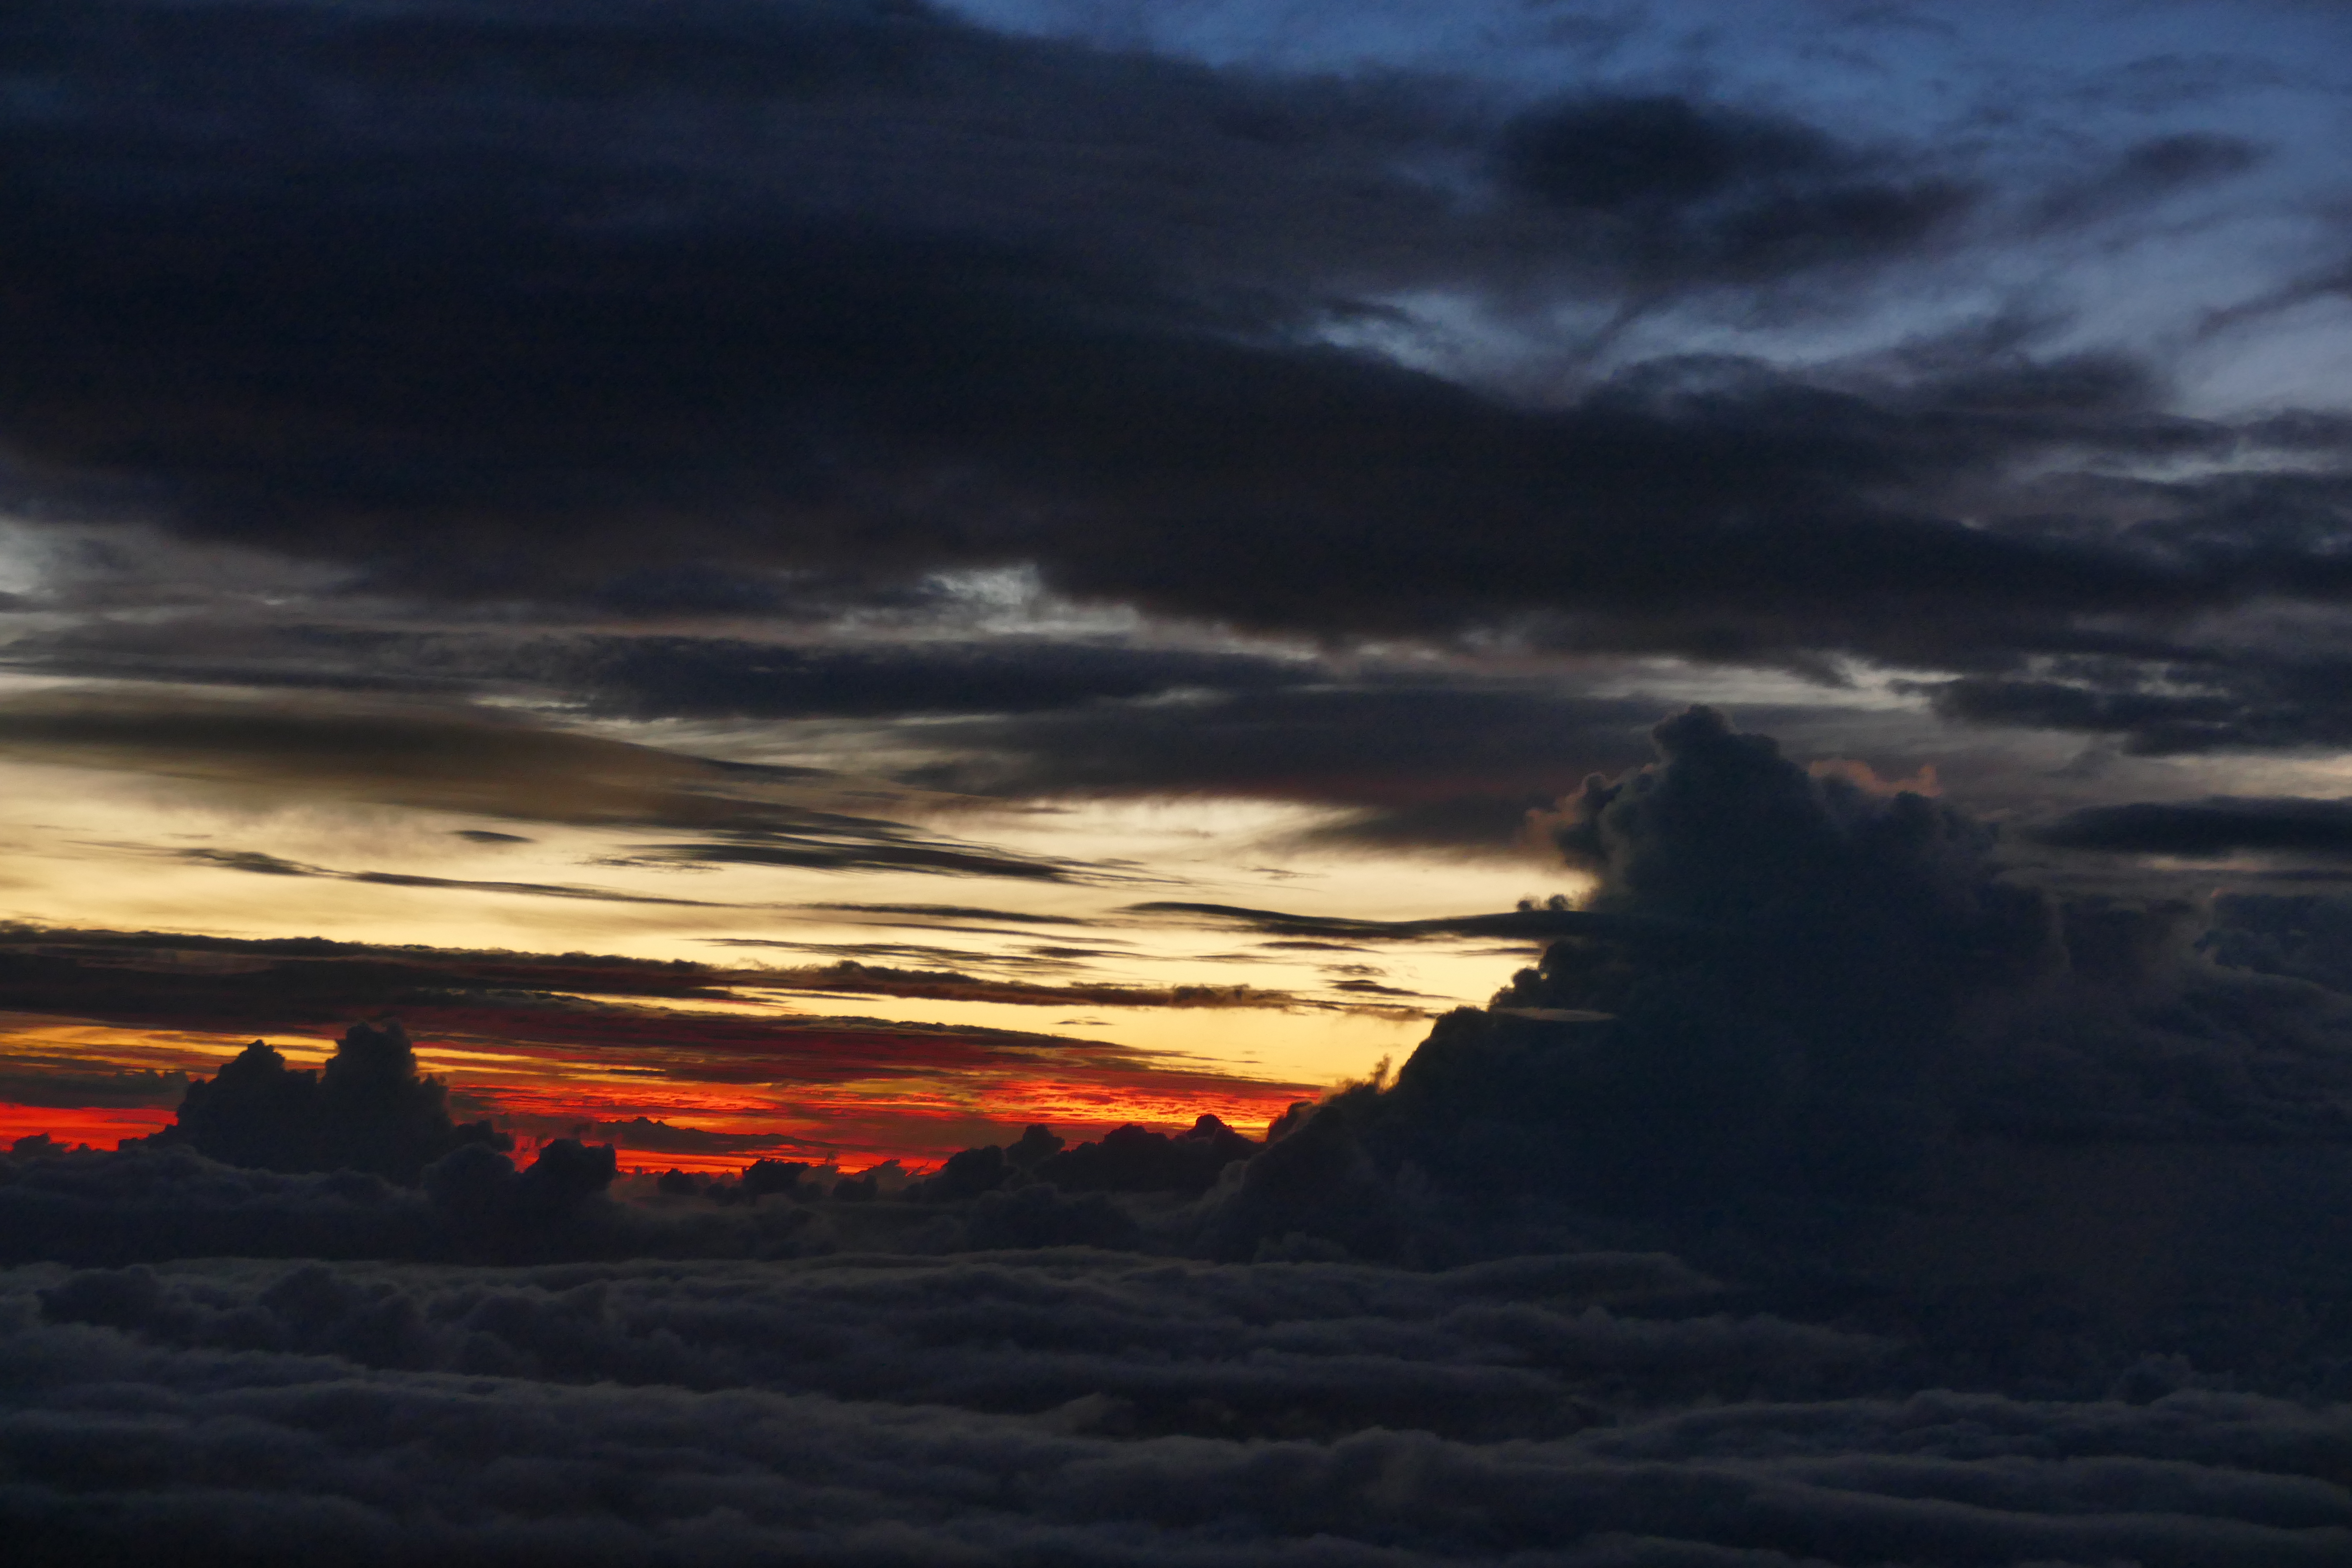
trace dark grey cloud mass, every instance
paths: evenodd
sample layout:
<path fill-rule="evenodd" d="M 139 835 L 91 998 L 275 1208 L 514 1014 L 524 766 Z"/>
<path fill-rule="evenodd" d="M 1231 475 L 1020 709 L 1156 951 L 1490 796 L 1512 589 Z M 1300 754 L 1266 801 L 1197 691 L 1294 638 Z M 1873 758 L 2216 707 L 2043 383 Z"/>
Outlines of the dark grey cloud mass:
<path fill-rule="evenodd" d="M 1941 1140 L 2001 1131 L 2114 1137 L 2340 1141 L 2352 1125 L 2341 997 L 2212 967 L 2193 948 L 2210 916 L 2180 901 L 2059 898 L 2002 875 L 1991 832 L 1953 806 L 1906 792 L 1874 793 L 1835 773 L 1813 773 L 1782 757 L 1769 738 L 1733 731 L 1718 713 L 1696 708 L 1657 727 L 1661 762 L 1614 780 L 1590 779 L 1558 836 L 1564 852 L 1599 876 L 1587 917 L 1681 926 L 1680 941 L 1613 941 L 1605 927 L 1569 935 L 1496 997 L 1507 1007 L 1593 1009 L 1616 1016 L 1580 1043 L 1545 1049 L 1541 1026 L 1457 1014 L 1402 1073 L 1395 1099 L 1406 1127 L 1423 1115 L 1457 1131 L 1445 1145 L 1555 1165 L 1570 1184 L 1598 1182 L 1620 1203 L 1709 1202 L 1717 1191 L 1785 1184 L 1818 1194 L 1899 1179 Z M 1540 1119 L 1517 1111 L 1539 1080 L 1555 1098 Z"/>
<path fill-rule="evenodd" d="M 2352 1129 L 2351 1013 L 2340 990 L 2343 911 L 2333 899 L 2238 896 L 2202 909 L 2182 899 L 2060 896 L 2005 873 L 1992 830 L 1947 803 L 1801 767 L 1709 710 L 1695 709 L 1656 728 L 1661 761 L 1612 780 L 1595 776 L 1558 820 L 1560 848 L 1599 879 L 1586 907 L 1427 922 L 1349 922 L 1221 906 L 1167 904 L 1154 911 L 1309 939 L 1468 934 L 1554 939 L 1485 1009 L 1448 1015 L 1394 1078 L 1346 1089 L 1204 1201 L 1202 1243 L 1230 1257 L 1297 1228 L 1370 1255 L 1409 1258 L 1514 1212 L 1608 1214 L 1683 1247 L 1718 1245 L 1723 1225 L 1799 1249 L 1861 1214 L 1889 1203 L 1957 1214 L 1988 1202 L 1987 1173 L 2042 1158 L 2004 1144 L 2141 1148 L 2211 1146 L 2272 1150 L 2320 1187 L 2339 1181 Z M 2011 1212 L 2020 1239 L 2047 1193 Z M 2267 1180 L 2215 1172 L 2216 1192 Z M 2149 1177 L 2078 1173 L 2094 1184 Z M 2291 1223 L 2325 1226 L 2322 1205 Z"/>
<path fill-rule="evenodd" d="M 2000 331 L 1877 366 L 1809 376 L 1737 358 L 1664 354 L 1534 404 L 1343 346 L 1417 289 L 1633 310 L 1745 289 L 1803 317 L 1843 306 L 1859 279 L 2024 232 L 2010 213 L 2038 174 L 1685 94 L 1580 90 L 1493 108 L 1444 78 L 1284 78 L 992 33 L 926 8 L 845 5 L 531 7 L 115 4 L 16 7 L 5 37 L 25 86 L 7 112 L 7 364 L 0 411 L 23 497 L 150 513 L 185 533 L 268 545 L 433 595 L 663 599 L 658 583 L 746 584 L 711 607 L 759 608 L 758 574 L 780 569 L 913 584 L 939 567 L 1032 564 L 1061 590 L 1284 629 L 1431 634 L 1533 617 L 1567 644 L 1767 658 L 1827 648 L 1935 663 L 2059 647 L 2084 616 L 2165 618 L 2266 595 L 2340 598 L 2341 477 L 2309 468 L 2173 481 L 2117 476 L 2134 464 L 2260 457 L 2305 426 L 2184 418 L 2167 411 L 2160 373 L 2121 351 L 2052 351 Z M 609 660 L 613 701 L 752 706 L 795 700 L 791 668 L 709 678 L 658 643 Z M 2109 204 L 2244 176 L 2256 153 L 2218 132 L 2116 146 Z"/>
<path fill-rule="evenodd" d="M 11 10 L 0 222 L 25 238 L 0 259 L 0 443 L 13 509 L 40 524 L 136 520 L 146 531 L 65 547 L 8 661 L 37 672 L 463 700 L 520 696 L 604 721 L 939 721 L 908 777 L 989 793 L 1194 790 L 1313 800 L 1354 813 L 1308 836 L 1317 847 L 1498 850 L 1561 772 L 1631 767 L 1653 698 L 1598 698 L 1581 677 L 1497 675 L 1485 656 L 1654 656 L 1799 671 L 1832 697 L 1857 665 L 1895 669 L 1947 721 L 2083 732 L 2158 754 L 2333 745 L 2348 734 L 2338 651 L 2264 618 L 2294 606 L 2331 624 L 2345 591 L 2345 421 L 2299 396 L 2197 395 L 2182 342 L 2217 343 L 2326 292 L 2343 255 L 2294 123 L 2248 121 L 2243 95 L 2285 80 L 2250 57 L 2179 51 L 2043 83 L 2082 116 L 2063 125 L 2021 80 L 1928 123 L 1658 65 L 1496 87 L 1452 64 L 1334 72 L 1230 65 L 987 26 L 938 7 L 842 3 L 372 6 L 111 0 Z M 2114 325 L 2066 278 L 2193 241 L 2252 213 L 2305 226 L 2162 334 Z M 1192 633 L 988 627 L 960 573 L 1003 570 L 1037 591 L 1192 620 Z M 1336 658 L 1368 638 L 1453 647 L 1450 668 Z M 1865 17 L 1822 21 L 1896 78 L 1906 48 Z M 306 577 L 268 614 L 234 584 L 260 563 Z M 786 844 L 717 855 L 859 870 L 878 864 Z M 1589 63 L 1672 31 L 1654 17 L 1599 28 Z M 1202 621 L 1302 639 L 1274 653 L 1220 647 Z M 235 551 L 215 593 L 171 584 L 207 552 Z M 131 604 L 177 605 L 170 618 L 92 615 Z"/>
<path fill-rule="evenodd" d="M 1691 1272 L 1658 1257 L 1573 1255 L 1416 1276 L 1320 1261 L 1204 1268 L 1076 1250 L 981 1260 L 894 1259 L 483 1271 L 250 1263 L 113 1273 L 16 1270 L 5 1283 L 7 1369 L 23 1395 L 1 1427 L 13 1539 L 38 1561 L 307 1562 L 324 1554 L 391 1562 L 1012 1562 L 1674 1564 L 2138 1563 L 2202 1568 L 2338 1562 L 2352 1520 L 2330 1461 L 2345 1441 L 2342 1408 L 2192 1386 L 2081 1400 L 1950 1392 L 1892 1397 L 1873 1388 L 1888 1347 L 1873 1338 L 1722 1309 Z"/>

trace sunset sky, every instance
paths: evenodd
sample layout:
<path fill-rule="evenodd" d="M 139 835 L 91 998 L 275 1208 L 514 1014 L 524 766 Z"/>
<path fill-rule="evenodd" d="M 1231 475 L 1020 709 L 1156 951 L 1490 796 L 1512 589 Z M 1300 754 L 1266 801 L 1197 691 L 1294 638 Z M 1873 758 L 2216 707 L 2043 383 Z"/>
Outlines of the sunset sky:
<path fill-rule="evenodd" d="M 1549 838 L 1584 775 L 1639 765 L 1660 718 L 1698 701 L 1867 786 L 1937 793 L 2000 825 L 2011 862 L 2050 883 L 2210 891 L 2333 884 L 2352 847 L 2352 13 L 2328 4 L 1419 5 L 188 3 L 17 0 L 0 24 L 0 1132 L 110 1145 L 167 1122 L 183 1089 L 257 1037 L 315 1063 L 352 1020 L 396 1013 L 463 1108 L 536 1140 L 583 1130 L 638 1166 L 730 1167 L 762 1154 L 913 1165 L 1042 1121 L 1071 1133 L 1215 1114 L 1253 1132 L 1290 1102 L 1403 1057 L 1445 1008 L 1483 1002 L 1541 950 L 1542 920 L 1480 921 L 1584 888 Z"/>
<path fill-rule="evenodd" d="M 2346 1568 L 2352 1542 L 2352 6 L 2335 0 L 0 0 L 0 1557 L 8 1568 Z"/>

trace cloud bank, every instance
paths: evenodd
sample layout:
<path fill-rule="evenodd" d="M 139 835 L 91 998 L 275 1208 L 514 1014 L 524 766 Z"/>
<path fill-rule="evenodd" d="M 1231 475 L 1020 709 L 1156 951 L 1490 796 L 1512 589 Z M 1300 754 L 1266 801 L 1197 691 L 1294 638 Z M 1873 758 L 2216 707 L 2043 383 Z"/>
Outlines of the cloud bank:
<path fill-rule="evenodd" d="M 1328 1262 L 1202 1268 L 1076 1252 L 1010 1258 L 483 1272 L 254 1264 L 102 1275 L 17 1270 L 5 1280 L 11 1384 L 24 1390 L 0 1430 L 12 1469 L 5 1498 L 16 1541 L 45 1559 L 160 1547 L 175 1562 L 299 1562 L 322 1552 L 477 1563 L 549 1553 L 613 1563 L 1047 1561 L 1421 1563 L 1533 1560 L 1570 1564 L 2020 1563 L 2315 1564 L 2340 1558 L 2352 1520 L 2326 1458 L 2343 1444 L 2342 1408 L 2189 1388 L 2143 1402 L 1869 1392 L 1885 1347 L 1869 1338 L 1708 1308 L 1705 1281 L 1661 1258 L 1575 1255 L 1416 1276 Z"/>
<path fill-rule="evenodd" d="M 2321 1564 L 2352 1549 L 2342 1466 L 2352 1325 L 2321 1305 L 2352 1288 L 2341 1215 L 2352 1210 L 2344 995 L 2304 978 L 2331 903 L 2271 900 L 2199 931 L 2188 910 L 2061 900 L 2004 872 L 1993 835 L 1953 805 L 1791 760 L 1703 708 L 1660 724 L 1654 764 L 1587 785 L 1557 816 L 1560 846 L 1598 877 L 1589 908 L 1493 916 L 1558 938 L 1486 1010 L 1451 1014 L 1398 1072 L 1294 1108 L 1259 1144 L 1206 1118 L 1177 1138 L 1137 1127 L 1075 1145 L 1039 1127 L 898 1189 L 768 1161 L 737 1183 L 615 1182 L 612 1152 L 558 1140 L 526 1170 L 478 1142 L 439 1155 L 412 1188 L 356 1169 L 278 1173 L 221 1163 L 173 1141 L 108 1155 L 28 1145 L 0 1164 L 2 1357 L 0 1515 L 31 1551 L 62 1562 L 139 1549 L 173 1562 L 574 1558 L 689 1563 L 753 1561 L 1725 1564 Z M 190 1093 L 193 1127 L 290 1077 L 257 1058 Z M 414 1072 L 375 1076 L 376 1105 L 423 1107 Z M 346 1074 L 398 1054 L 373 1030 L 346 1044 Z M 1265 924 L 1269 911 L 1215 906 L 1171 914 Z"/>

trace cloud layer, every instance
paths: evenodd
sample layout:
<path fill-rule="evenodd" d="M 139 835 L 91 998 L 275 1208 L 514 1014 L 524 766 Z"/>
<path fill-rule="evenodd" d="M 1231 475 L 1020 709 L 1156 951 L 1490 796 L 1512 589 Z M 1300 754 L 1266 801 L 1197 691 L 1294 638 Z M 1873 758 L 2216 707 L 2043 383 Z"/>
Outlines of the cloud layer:
<path fill-rule="evenodd" d="M 2341 1556 L 2352 1517 L 2326 1464 L 2342 1441 L 2341 1410 L 2191 1388 L 2143 1403 L 1868 1392 L 1885 1347 L 1868 1338 L 1706 1309 L 1699 1279 L 1663 1258 L 1574 1255 L 1419 1277 L 1326 1263 L 1178 1268 L 1083 1252 L 992 1259 L 479 1273 L 254 1264 L 109 1275 L 16 1271 L 5 1283 L 11 1383 L 23 1391 L 0 1429 L 13 1469 L 4 1505 L 18 1541 L 54 1559 L 166 1542 L 172 1562 L 303 1561 L 320 1552 L 484 1563 L 551 1552 L 589 1562 L 1114 1560 L 1137 1563 L 1539 1561 L 1569 1564 L 1970 1563 L 2320 1563 Z"/>

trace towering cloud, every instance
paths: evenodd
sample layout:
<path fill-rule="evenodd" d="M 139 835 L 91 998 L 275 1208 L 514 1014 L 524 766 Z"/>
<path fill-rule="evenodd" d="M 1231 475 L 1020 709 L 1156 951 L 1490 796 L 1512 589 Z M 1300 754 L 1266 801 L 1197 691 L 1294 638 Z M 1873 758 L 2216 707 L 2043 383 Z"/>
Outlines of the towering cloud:
<path fill-rule="evenodd" d="M 419 1072 L 407 1034 L 397 1019 L 352 1025 L 323 1070 L 294 1069 L 264 1041 L 256 1040 L 213 1079 L 190 1084 L 173 1124 L 155 1136 L 160 1144 L 184 1144 L 209 1157 L 230 1164 L 282 1172 L 354 1170 L 414 1185 L 425 1165 L 462 1145 L 511 1146 L 485 1121 L 457 1126 L 447 1113 L 446 1085 Z"/>
<path fill-rule="evenodd" d="M 1366 1084 L 1339 1096 L 1209 1202 L 1207 1231 L 1228 1252 L 1295 1229 L 1402 1247 L 1411 1181 L 1435 1178 L 1434 1196 L 1486 1215 L 1533 1201 L 1567 1213 L 1664 1216 L 1798 1205 L 1811 1216 L 1915 1201 L 1990 1139 L 2327 1143 L 2352 1137 L 2352 1002 L 2315 984 L 2220 967 L 2198 948 L 2209 911 L 2174 900 L 2060 899 L 2003 873 L 1993 832 L 1953 806 L 1843 767 L 1804 768 L 1713 710 L 1696 707 L 1655 728 L 1658 762 L 1612 780 L 1594 777 L 1568 803 L 1555 835 L 1565 856 L 1598 879 L 1582 918 L 1482 1009 L 1448 1015 L 1385 1088 Z M 2234 937 L 2205 944 L 2227 955 L 2249 945 Z"/>

